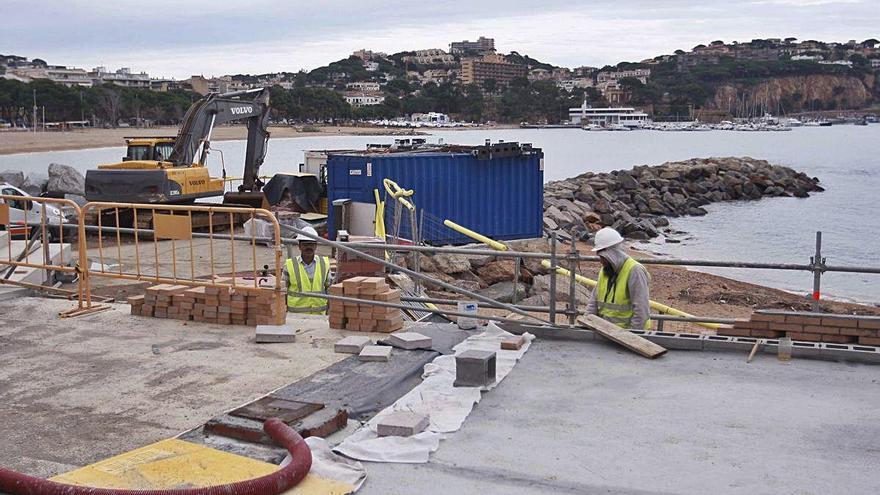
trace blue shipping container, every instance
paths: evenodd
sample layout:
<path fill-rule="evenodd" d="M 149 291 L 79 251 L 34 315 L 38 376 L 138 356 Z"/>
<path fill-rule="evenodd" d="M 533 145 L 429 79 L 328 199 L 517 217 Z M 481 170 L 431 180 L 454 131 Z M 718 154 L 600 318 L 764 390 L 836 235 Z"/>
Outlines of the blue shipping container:
<path fill-rule="evenodd" d="M 494 239 L 507 240 L 542 237 L 543 228 L 543 154 L 539 149 L 522 155 L 487 159 L 479 159 L 469 152 L 412 152 L 369 154 L 346 154 L 330 155 L 327 162 L 328 200 L 349 199 L 355 202 L 375 204 L 374 189 L 378 189 L 383 200 L 386 196 L 382 179 L 389 178 L 403 188 L 415 190 L 413 198 L 420 217 L 423 209 L 425 219 L 421 237 L 426 242 L 433 244 L 463 244 L 475 241 L 442 225 L 442 221 L 447 219 Z M 391 234 L 394 205 L 389 196 L 385 210 L 386 232 Z M 328 224 L 331 238 L 336 238 L 332 208 Z M 411 238 L 407 222 L 402 222 L 401 237 Z"/>

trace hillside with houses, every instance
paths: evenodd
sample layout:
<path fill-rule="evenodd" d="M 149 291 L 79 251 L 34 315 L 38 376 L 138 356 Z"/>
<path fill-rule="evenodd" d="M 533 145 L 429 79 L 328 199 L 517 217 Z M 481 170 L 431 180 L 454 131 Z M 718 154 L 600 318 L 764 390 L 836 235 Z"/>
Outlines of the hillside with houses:
<path fill-rule="evenodd" d="M 158 78 L 127 68 L 112 70 L 100 66 L 87 70 L 14 55 L 0 56 L 0 117 L 7 125 L 28 123 L 37 89 L 49 120 L 82 120 L 95 125 L 116 125 L 121 121 L 142 125 L 177 122 L 192 99 L 210 92 L 227 92 L 259 87 L 272 87 L 273 118 L 277 123 L 389 119 L 421 119 L 437 113 L 462 122 L 557 123 L 567 119 L 569 107 L 635 106 L 652 116 L 717 119 L 816 111 L 863 109 L 875 104 L 880 96 L 876 75 L 880 68 L 880 43 L 875 39 L 841 42 L 771 38 L 729 43 L 718 40 L 636 62 L 623 62 L 603 67 L 558 67 L 514 51 L 505 54 L 497 50 L 493 38 L 480 37 L 475 41 L 456 41 L 444 46 L 388 54 L 360 48 L 348 57 L 308 71 L 210 76 L 194 75 L 184 80 Z"/>

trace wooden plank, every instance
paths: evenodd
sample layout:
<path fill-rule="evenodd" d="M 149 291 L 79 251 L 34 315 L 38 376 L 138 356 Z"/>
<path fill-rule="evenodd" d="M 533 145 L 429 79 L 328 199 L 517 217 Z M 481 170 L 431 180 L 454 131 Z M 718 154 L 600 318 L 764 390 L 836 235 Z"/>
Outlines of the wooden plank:
<path fill-rule="evenodd" d="M 614 342 L 623 346 L 641 355 L 652 359 L 660 356 L 666 353 L 667 349 L 639 336 L 617 326 L 595 315 L 585 315 L 587 316 L 577 318 L 579 323 Z"/>

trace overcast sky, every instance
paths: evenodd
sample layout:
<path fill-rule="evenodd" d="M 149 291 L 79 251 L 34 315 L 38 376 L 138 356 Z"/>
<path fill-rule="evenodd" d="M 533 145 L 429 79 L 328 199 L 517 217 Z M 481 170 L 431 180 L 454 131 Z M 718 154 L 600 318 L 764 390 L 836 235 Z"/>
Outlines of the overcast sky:
<path fill-rule="evenodd" d="M 772 37 L 841 41 L 880 38 L 880 0 L 610 0 L 578 1 L 574 0 L 360 1 L 251 0 L 232 3 L 217 0 L 1 0 L 0 53 L 45 59 L 48 63 L 90 68 L 101 65 L 114 69 L 123 66 L 158 77 L 186 78 L 193 74 L 214 75 L 306 70 L 346 57 L 359 47 L 391 53 L 411 49 L 448 48 L 448 42 L 485 36 L 494 38 L 499 52 L 516 51 L 553 64 L 570 67 L 585 65 L 597 66 L 639 60 L 718 39 L 728 41 Z"/>

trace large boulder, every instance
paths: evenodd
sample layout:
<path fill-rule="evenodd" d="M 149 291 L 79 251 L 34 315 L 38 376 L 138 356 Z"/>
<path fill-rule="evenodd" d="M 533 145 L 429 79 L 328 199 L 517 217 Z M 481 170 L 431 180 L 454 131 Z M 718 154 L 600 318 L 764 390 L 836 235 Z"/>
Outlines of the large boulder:
<path fill-rule="evenodd" d="M 481 295 L 503 303 L 510 303 L 513 299 L 514 285 L 512 280 L 500 282 L 478 292 Z M 527 293 L 527 288 L 525 284 L 520 282 L 516 284 L 517 301 L 525 298 Z"/>
<path fill-rule="evenodd" d="M 431 257 L 435 267 L 435 271 L 448 274 L 453 274 L 468 271 L 471 269 L 471 264 L 469 258 L 464 255 L 442 253 Z"/>
<path fill-rule="evenodd" d="M 19 188 L 31 196 L 39 196 L 47 190 L 48 177 L 39 173 L 27 173 L 20 187 Z M 78 195 L 82 195 L 85 193 L 81 193 Z"/>
<path fill-rule="evenodd" d="M 25 176 L 23 172 L 18 170 L 6 170 L 1 172 L 0 173 L 0 182 L 5 182 L 10 184 L 15 187 L 20 188 L 25 180 Z"/>
<path fill-rule="evenodd" d="M 532 294 L 541 296 L 545 304 L 549 304 L 550 284 L 551 275 L 547 274 L 533 277 Z M 557 307 L 564 307 L 565 301 L 569 300 L 570 279 L 557 274 L 556 281 L 556 291 Z M 579 306 L 588 304 L 592 290 L 576 282 L 575 289 L 575 294 L 576 302 Z"/>
<path fill-rule="evenodd" d="M 51 163 L 48 168 L 49 178 L 47 188 L 48 193 L 54 195 L 73 194 L 83 196 L 85 195 L 85 180 L 84 176 L 71 166 L 55 163 Z"/>

